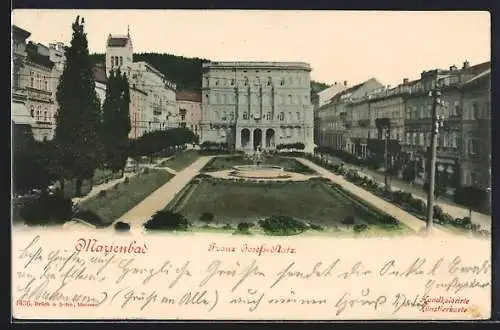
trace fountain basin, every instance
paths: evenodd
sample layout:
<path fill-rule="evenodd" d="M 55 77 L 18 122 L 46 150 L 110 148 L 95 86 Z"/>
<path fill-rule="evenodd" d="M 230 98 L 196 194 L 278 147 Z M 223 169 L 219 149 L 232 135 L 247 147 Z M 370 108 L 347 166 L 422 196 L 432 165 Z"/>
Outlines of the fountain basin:
<path fill-rule="evenodd" d="M 241 178 L 260 179 L 270 179 L 287 178 L 291 176 L 285 172 L 283 168 L 279 166 L 265 165 L 240 165 L 238 166 L 233 166 L 231 171 L 229 175 Z"/>

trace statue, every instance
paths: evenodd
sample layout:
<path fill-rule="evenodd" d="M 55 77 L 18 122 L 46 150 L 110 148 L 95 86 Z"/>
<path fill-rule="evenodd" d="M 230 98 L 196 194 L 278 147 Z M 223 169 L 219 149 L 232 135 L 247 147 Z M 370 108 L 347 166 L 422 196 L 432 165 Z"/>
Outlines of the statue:
<path fill-rule="evenodd" d="M 257 166 L 261 165 L 262 161 L 262 154 L 260 144 L 259 147 L 258 145 L 254 154 L 254 165 L 258 165 Z"/>

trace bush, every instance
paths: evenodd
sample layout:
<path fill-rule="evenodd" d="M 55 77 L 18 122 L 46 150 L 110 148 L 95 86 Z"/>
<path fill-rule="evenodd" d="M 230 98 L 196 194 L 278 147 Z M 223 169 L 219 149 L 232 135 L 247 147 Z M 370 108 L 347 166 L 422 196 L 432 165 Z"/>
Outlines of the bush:
<path fill-rule="evenodd" d="M 212 223 L 214 219 L 214 215 L 211 213 L 204 213 L 200 216 L 199 220 L 203 222 L 209 224 L 207 223 Z"/>
<path fill-rule="evenodd" d="M 454 218 L 450 215 L 447 213 L 443 213 L 443 214 L 440 220 L 443 224 L 452 224 L 454 222 Z"/>
<path fill-rule="evenodd" d="M 358 224 L 354 225 L 353 229 L 355 233 L 360 233 L 368 230 L 368 225 L 363 223 L 364 224 Z"/>
<path fill-rule="evenodd" d="M 105 190 L 101 190 L 100 192 L 99 190 L 98 197 L 101 198 L 105 198 L 107 195 L 107 191 Z"/>
<path fill-rule="evenodd" d="M 233 226 L 230 224 L 226 223 L 222 228 L 222 229 L 229 230 L 233 229 Z"/>
<path fill-rule="evenodd" d="M 441 222 L 444 214 L 444 213 L 442 209 L 439 205 L 434 205 L 433 208 L 433 216 L 434 218 L 440 220 Z"/>
<path fill-rule="evenodd" d="M 189 221 L 181 214 L 163 210 L 155 213 L 152 218 L 145 223 L 144 226 L 147 230 L 187 230 L 190 225 Z"/>
<path fill-rule="evenodd" d="M 390 227 L 398 227 L 400 224 L 398 220 L 391 216 L 386 214 L 383 214 L 379 219 L 379 221 L 382 225 Z"/>
<path fill-rule="evenodd" d="M 402 191 L 397 191 L 393 193 L 393 201 L 397 204 L 402 205 L 406 204 L 410 204 L 413 198 L 411 193 L 409 193 Z"/>
<path fill-rule="evenodd" d="M 72 214 L 73 212 L 71 199 L 65 197 L 59 194 L 53 195 L 48 195 L 44 194 L 32 202 L 21 207 L 19 213 L 20 217 L 24 220 L 27 225 L 38 225 L 57 224 L 61 224 L 71 219 Z"/>
<path fill-rule="evenodd" d="M 353 216 L 349 216 L 345 218 L 342 222 L 343 225 L 350 226 L 355 224 L 355 218 Z"/>
<path fill-rule="evenodd" d="M 272 216 L 263 220 L 259 221 L 259 225 L 263 228 L 266 233 L 276 235 L 292 235 L 301 233 L 307 229 L 307 226 L 302 222 L 295 219 L 291 217 L 285 216 Z"/>
<path fill-rule="evenodd" d="M 412 210 L 420 214 L 425 214 L 426 210 L 427 210 L 427 206 L 425 202 L 423 200 L 415 198 L 416 199 L 413 199 L 410 206 Z"/>
<path fill-rule="evenodd" d="M 120 221 L 118 221 L 115 225 L 114 227 L 117 232 L 125 232 L 130 231 L 130 224 Z"/>
<path fill-rule="evenodd" d="M 317 224 L 310 223 L 309 226 L 310 229 L 319 231 L 323 231 L 324 229 L 321 225 L 317 225 Z"/>
<path fill-rule="evenodd" d="M 491 233 L 487 230 L 482 229 L 477 232 L 476 233 L 476 234 L 478 237 L 487 239 L 491 238 Z"/>
<path fill-rule="evenodd" d="M 240 232 L 248 232 L 250 228 L 251 228 L 255 225 L 253 223 L 245 222 L 240 222 L 237 226 L 237 230 Z"/>
<path fill-rule="evenodd" d="M 104 220 L 98 215 L 92 211 L 88 210 L 82 210 L 77 212 L 73 215 L 73 219 L 79 219 L 85 222 L 93 225 L 97 227 L 101 227 L 104 226 Z"/>

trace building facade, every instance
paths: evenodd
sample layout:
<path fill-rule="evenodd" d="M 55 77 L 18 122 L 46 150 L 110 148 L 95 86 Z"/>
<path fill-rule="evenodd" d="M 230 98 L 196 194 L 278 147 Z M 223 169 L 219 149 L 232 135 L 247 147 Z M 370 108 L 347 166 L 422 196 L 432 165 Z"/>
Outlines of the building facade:
<path fill-rule="evenodd" d="M 258 148 L 274 150 L 279 144 L 304 143 L 306 152 L 312 152 L 314 148 L 313 133 L 313 107 L 310 101 L 310 64 L 295 62 L 212 62 L 203 64 L 201 135 L 201 143 L 207 141 L 212 142 L 227 143 L 230 148 L 250 152 Z"/>
<path fill-rule="evenodd" d="M 381 83 L 374 78 L 371 79 L 346 89 L 332 97 L 327 104 L 317 109 L 315 115 L 317 122 L 316 126 L 320 128 L 317 136 L 318 146 L 338 150 L 343 150 L 352 153 L 358 153 L 366 155 L 367 151 L 366 146 L 370 134 L 371 118 L 367 96 L 370 93 L 383 87 Z"/>
<path fill-rule="evenodd" d="M 475 186 L 490 191 L 491 189 L 491 69 L 487 69 L 482 73 L 464 83 L 460 88 L 462 95 L 462 113 L 461 120 L 462 136 L 463 142 L 460 149 L 460 186 Z"/>
<path fill-rule="evenodd" d="M 133 48 L 132 41 L 129 31 L 126 35 L 109 35 L 106 44 L 106 72 L 108 75 L 113 70 L 120 69 L 121 72 L 127 74 L 131 87 L 131 96 L 134 100 L 134 114 L 130 117 L 138 119 L 134 123 L 135 127 L 132 131 L 132 136 L 140 136 L 148 132 L 176 127 L 178 126 L 178 119 L 176 99 L 176 84 L 166 79 L 165 75 L 148 63 L 146 62 L 133 62 Z"/>
<path fill-rule="evenodd" d="M 34 119 L 31 115 L 26 106 L 27 94 L 25 87 L 25 82 L 26 76 L 25 63 L 27 55 L 26 50 L 26 41 L 31 34 L 27 31 L 14 25 L 12 28 L 12 64 L 12 73 L 11 104 L 11 120 L 14 126 L 21 126 L 28 131 L 32 131 L 32 129 L 35 125 Z"/>
<path fill-rule="evenodd" d="M 199 136 L 200 125 L 201 119 L 201 94 L 197 93 L 189 92 L 177 92 L 176 96 L 179 118 L 179 126 L 188 128 L 198 136 Z"/>
<path fill-rule="evenodd" d="M 35 139 L 40 141 L 44 140 L 51 139 L 53 135 L 55 124 L 54 87 L 52 76 L 52 71 L 54 64 L 50 59 L 50 55 L 48 47 L 40 44 L 29 42 L 26 47 L 27 56 L 25 61 L 23 79 L 27 97 L 26 102 L 26 106 L 30 114 L 35 119 L 35 125 L 33 128 L 33 135 Z"/>

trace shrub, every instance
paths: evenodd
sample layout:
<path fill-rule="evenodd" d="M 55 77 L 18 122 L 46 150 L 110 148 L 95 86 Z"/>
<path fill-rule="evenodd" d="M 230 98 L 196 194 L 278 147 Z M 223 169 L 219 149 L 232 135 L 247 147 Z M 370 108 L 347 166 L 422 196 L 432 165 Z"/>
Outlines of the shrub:
<path fill-rule="evenodd" d="M 350 226 L 355 224 L 355 218 L 352 216 L 347 216 L 342 222 L 343 225 Z"/>
<path fill-rule="evenodd" d="M 439 220 L 442 221 L 442 216 L 443 218 L 444 213 L 442 209 L 439 205 L 434 205 L 433 208 L 433 216 L 434 218 Z"/>
<path fill-rule="evenodd" d="M 443 224 L 452 224 L 454 222 L 454 218 L 450 215 L 447 213 L 443 213 L 442 217 L 440 218 L 442 219 L 440 219 Z"/>
<path fill-rule="evenodd" d="M 237 226 L 237 230 L 240 232 L 248 232 L 250 228 L 251 228 L 255 225 L 253 223 L 245 222 L 240 222 Z"/>
<path fill-rule="evenodd" d="M 145 223 L 144 226 L 147 230 L 186 230 L 190 225 L 187 219 L 182 215 L 178 213 L 175 213 L 171 211 L 166 211 L 162 210 L 155 213 L 152 218 Z"/>
<path fill-rule="evenodd" d="M 354 225 L 353 229 L 355 233 L 360 233 L 365 231 L 368 230 L 368 225 L 363 223 L 364 224 L 358 224 Z"/>
<path fill-rule="evenodd" d="M 212 223 L 214 219 L 214 215 L 211 213 L 204 213 L 200 216 L 199 220 L 203 222 L 209 224 L 207 223 Z"/>
<path fill-rule="evenodd" d="M 310 229 L 319 231 L 323 231 L 324 229 L 321 225 L 317 225 L 317 224 L 310 223 L 309 226 Z"/>
<path fill-rule="evenodd" d="M 115 223 L 114 227 L 117 232 L 125 232 L 130 231 L 130 224 L 121 221 L 117 221 L 119 222 Z"/>
<path fill-rule="evenodd" d="M 74 219 L 79 219 L 85 222 L 93 225 L 97 227 L 101 227 L 104 226 L 104 220 L 98 215 L 92 211 L 88 210 L 83 210 L 76 212 L 73 216 Z"/>
<path fill-rule="evenodd" d="M 265 232 L 269 234 L 280 235 L 292 235 L 301 233 L 308 228 L 304 223 L 295 219 L 291 217 L 285 216 L 272 216 L 263 220 L 259 221 L 259 225 L 263 228 Z"/>
<path fill-rule="evenodd" d="M 105 198 L 107 195 L 107 191 L 105 190 L 101 190 L 100 192 L 99 190 L 98 197 L 101 198 Z"/>
<path fill-rule="evenodd" d="M 222 228 L 222 229 L 229 230 L 233 229 L 233 226 L 230 224 L 226 223 Z"/>
<path fill-rule="evenodd" d="M 411 194 L 412 193 L 407 193 L 403 191 L 395 191 L 392 196 L 393 200 L 396 204 L 402 205 L 411 203 L 411 201 L 413 198 Z"/>
<path fill-rule="evenodd" d="M 411 205 L 412 210 L 413 210 L 418 213 L 423 214 L 425 213 L 427 209 L 427 205 L 426 204 L 423 200 L 415 198 L 415 199 L 412 200 Z"/>
<path fill-rule="evenodd" d="M 475 234 L 478 236 L 478 237 L 487 239 L 491 237 L 491 233 L 487 230 L 482 229 L 480 230 Z"/>
<path fill-rule="evenodd" d="M 400 224 L 398 220 L 391 216 L 386 214 L 383 214 L 379 219 L 379 221 L 382 225 L 390 227 L 398 227 Z"/>
<path fill-rule="evenodd" d="M 71 199 L 63 197 L 61 194 L 51 195 L 44 194 L 32 202 L 21 207 L 19 213 L 20 217 L 24 220 L 27 225 L 61 224 L 71 219 L 72 214 L 73 212 Z"/>

